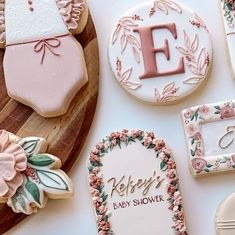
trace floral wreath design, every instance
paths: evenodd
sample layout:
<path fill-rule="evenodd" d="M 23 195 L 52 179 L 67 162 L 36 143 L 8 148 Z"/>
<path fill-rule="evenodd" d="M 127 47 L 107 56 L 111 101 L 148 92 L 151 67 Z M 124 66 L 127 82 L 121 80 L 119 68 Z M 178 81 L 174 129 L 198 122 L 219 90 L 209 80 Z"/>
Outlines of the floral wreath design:
<path fill-rule="evenodd" d="M 182 7 L 181 9 L 180 5 L 173 1 L 169 0 L 157 0 L 153 2 L 155 3 L 154 4 L 153 6 L 150 10 L 149 16 L 151 17 L 152 16 L 156 13 L 156 10 L 159 10 L 163 12 L 167 15 L 169 14 L 169 9 L 170 9 L 177 12 L 181 14 L 182 12 Z"/>
<path fill-rule="evenodd" d="M 137 82 L 130 81 L 131 73 L 132 75 L 133 68 L 130 68 L 123 72 L 122 71 L 122 63 L 120 59 L 118 58 L 117 57 L 116 64 L 116 73 L 120 83 L 121 84 L 127 88 L 130 89 L 135 90 L 139 89 L 142 85 L 141 83 L 137 83 Z"/>
<path fill-rule="evenodd" d="M 184 41 L 184 45 L 176 45 L 176 49 L 182 54 L 186 65 L 191 74 L 185 80 L 175 81 L 170 81 L 162 87 L 153 87 L 153 102 L 160 103 L 169 103 L 180 98 L 181 85 L 199 85 L 205 78 L 211 63 L 210 53 L 204 47 L 200 48 L 199 45 L 199 37 L 197 33 L 195 33 L 194 38 L 191 39 L 187 32 L 183 29 Z M 127 45 L 131 45 L 135 61 L 139 64 L 141 60 L 140 54 L 142 49 L 139 41 L 133 32 L 133 29 L 139 26 L 139 22 L 144 21 L 144 19 L 138 14 L 134 14 L 133 16 L 125 16 L 120 19 L 112 35 L 111 42 L 113 44 L 120 40 L 121 50 L 121 55 L 125 52 Z M 131 80 L 133 73 L 133 67 L 128 67 L 122 72 L 122 63 L 121 58 L 116 57 L 116 63 L 115 74 L 120 84 L 127 89 L 133 90 L 137 90 L 143 87 L 143 83 L 137 81 L 135 82 Z M 156 12 L 158 10 L 167 16 L 170 11 L 175 11 L 182 15 L 183 10 L 181 6 L 175 2 L 170 0 L 156 0 L 153 7 L 150 10 L 149 17 L 152 17 Z M 196 13 L 193 13 L 189 23 L 194 27 L 208 31 L 206 24 Z"/>
<path fill-rule="evenodd" d="M 161 171 L 166 172 L 167 188 L 169 208 L 173 213 L 173 221 L 174 223 L 172 227 L 177 235 L 187 235 L 181 196 L 179 189 L 179 179 L 177 175 L 175 162 L 171 151 L 166 146 L 164 141 L 155 137 L 154 133 L 150 132 L 124 130 L 121 132 L 112 133 L 100 142 L 90 153 L 88 167 L 91 192 L 97 222 L 98 234 L 101 235 L 115 234 L 111 229 L 111 224 L 109 221 L 111 214 L 108 210 L 107 205 L 108 194 L 104 190 L 104 184 L 102 180 L 102 159 L 105 155 L 107 153 L 115 148 L 121 148 L 124 146 L 128 146 L 132 142 L 141 142 L 143 146 L 154 151 L 156 155 L 156 158 L 161 159 L 160 166 Z"/>
<path fill-rule="evenodd" d="M 209 54 L 206 50 L 205 48 L 201 48 L 198 55 L 196 54 L 198 49 L 199 49 L 199 38 L 197 34 L 195 34 L 194 38 L 192 41 L 185 30 L 183 30 L 184 36 L 184 43 L 185 43 L 184 47 L 182 46 L 176 46 L 176 49 L 183 55 L 186 60 L 186 64 L 193 75 L 194 76 L 190 77 L 183 81 L 184 84 L 197 84 L 201 82 L 204 78 L 207 72 L 208 68 L 210 64 L 210 58 Z"/>
<path fill-rule="evenodd" d="M 174 98 L 180 97 L 177 94 L 178 90 L 179 92 L 180 87 L 176 87 L 176 86 L 175 82 L 171 82 L 165 86 L 162 91 L 163 92 L 158 92 L 160 91 L 156 88 L 155 87 L 154 94 L 155 98 L 157 102 L 163 101 L 164 102 L 170 101 L 176 99 Z"/>
<path fill-rule="evenodd" d="M 123 17 L 119 20 L 117 25 L 112 36 L 112 44 L 115 44 L 118 39 L 119 38 L 120 38 L 121 52 L 123 54 L 128 44 L 132 47 L 133 54 L 135 59 L 137 63 L 140 63 L 140 56 L 139 54 L 141 50 L 141 46 L 140 43 L 135 36 L 131 30 L 139 26 L 138 21 L 143 21 L 140 16 L 136 15 L 133 16 L 125 16 Z"/>
<path fill-rule="evenodd" d="M 231 101 L 225 102 L 216 104 L 204 105 L 186 109 L 182 113 L 189 153 L 190 165 L 194 176 L 204 175 L 210 173 L 223 172 L 235 170 L 235 153 L 230 154 L 226 154 L 214 156 L 209 156 L 205 157 L 204 155 L 203 138 L 201 132 L 201 124 L 204 123 L 219 121 L 226 119 L 235 119 L 235 102 Z"/>
<path fill-rule="evenodd" d="M 228 26 L 232 28 L 233 26 L 234 28 L 234 21 L 235 5 L 235 1 L 233 0 L 221 0 L 222 8 L 224 13 L 224 17 L 226 21 Z"/>

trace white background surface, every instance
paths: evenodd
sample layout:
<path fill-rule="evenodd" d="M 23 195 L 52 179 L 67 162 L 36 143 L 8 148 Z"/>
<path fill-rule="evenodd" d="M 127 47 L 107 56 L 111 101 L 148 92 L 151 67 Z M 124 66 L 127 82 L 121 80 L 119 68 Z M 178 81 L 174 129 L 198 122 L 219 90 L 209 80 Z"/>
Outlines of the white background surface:
<path fill-rule="evenodd" d="M 119 16 L 137 3 L 143 2 L 145 0 L 87 0 L 96 26 L 98 37 L 100 53 L 101 72 L 100 79 L 100 92 L 96 115 L 94 122 L 85 146 L 81 154 L 80 159 L 74 166 L 70 174 L 74 182 L 75 188 L 75 196 L 72 200 L 50 201 L 45 209 L 41 210 L 37 215 L 33 215 L 7 234 L 14 235 L 37 235 L 42 234 L 47 235 L 51 234 L 62 235 L 95 235 L 97 230 L 93 214 L 87 178 L 86 161 L 90 151 L 96 143 L 104 136 L 110 132 L 116 130 L 122 130 L 123 128 L 134 129 L 152 130 L 167 141 L 174 153 L 178 168 L 188 227 L 189 235 L 211 235 L 215 234 L 214 223 L 214 218 L 217 207 L 222 200 L 235 191 L 235 174 L 228 174 L 203 178 L 195 180 L 189 173 L 187 162 L 187 154 L 182 124 L 181 122 L 180 111 L 186 107 L 206 103 L 221 101 L 234 98 L 235 94 L 235 82 L 232 78 L 232 74 L 226 54 L 222 24 L 219 14 L 216 0 L 206 0 L 202 1 L 194 0 L 177 0 L 193 8 L 207 23 L 213 39 L 214 53 L 214 60 L 211 74 L 205 86 L 186 100 L 178 105 L 165 107 L 155 107 L 143 104 L 128 96 L 126 92 L 120 87 L 113 77 L 107 59 L 107 44 L 110 34 L 112 28 Z"/>

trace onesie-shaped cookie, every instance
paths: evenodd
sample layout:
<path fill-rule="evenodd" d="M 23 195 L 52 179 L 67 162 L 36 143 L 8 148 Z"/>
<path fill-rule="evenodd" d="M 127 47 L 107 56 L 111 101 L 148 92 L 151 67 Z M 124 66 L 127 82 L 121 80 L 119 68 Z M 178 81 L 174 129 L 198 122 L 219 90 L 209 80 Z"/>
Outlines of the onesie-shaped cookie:
<path fill-rule="evenodd" d="M 166 145 L 164 141 L 155 136 L 153 132 L 133 131 L 124 130 L 121 132 L 112 133 L 97 144 L 90 154 L 88 167 L 91 193 L 94 209 L 96 217 L 99 235 L 107 235 L 111 234 L 120 235 L 126 234 L 131 235 L 155 234 L 164 235 L 187 235 L 184 217 L 183 205 L 179 187 L 179 179 L 177 175 L 176 166 L 172 153 Z"/>
<path fill-rule="evenodd" d="M 72 99 L 80 89 L 87 81 L 87 71 L 82 47 L 73 37 L 70 33 L 80 33 L 84 28 L 87 22 L 88 12 L 84 0 L 1 0 L 0 8 L 1 14 L 0 22 L 1 24 L 1 46 L 6 48 L 4 59 L 4 71 L 7 90 L 10 97 L 31 107 L 41 115 L 47 117 L 52 117 L 64 114 L 67 110 Z"/>

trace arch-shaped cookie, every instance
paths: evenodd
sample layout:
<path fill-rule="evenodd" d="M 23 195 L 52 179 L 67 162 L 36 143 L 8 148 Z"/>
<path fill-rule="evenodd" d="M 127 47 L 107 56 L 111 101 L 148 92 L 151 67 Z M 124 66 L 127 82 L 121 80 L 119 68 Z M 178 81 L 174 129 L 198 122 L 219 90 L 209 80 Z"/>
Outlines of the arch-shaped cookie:
<path fill-rule="evenodd" d="M 124 130 L 121 132 L 115 132 L 103 139 L 91 152 L 88 165 L 91 194 L 95 212 L 99 234 L 105 235 L 114 233 L 118 235 L 123 234 L 135 235 L 150 234 L 187 235 L 182 202 L 182 199 L 179 188 L 179 179 L 177 175 L 175 162 L 171 151 L 166 145 L 164 141 L 155 136 L 153 132 L 133 131 Z"/>

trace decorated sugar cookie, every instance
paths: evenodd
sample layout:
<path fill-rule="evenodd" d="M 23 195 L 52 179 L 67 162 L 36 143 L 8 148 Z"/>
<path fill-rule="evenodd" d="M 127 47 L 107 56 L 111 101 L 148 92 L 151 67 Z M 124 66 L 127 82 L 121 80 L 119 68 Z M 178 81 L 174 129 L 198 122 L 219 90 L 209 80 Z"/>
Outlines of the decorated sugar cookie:
<path fill-rule="evenodd" d="M 235 171 L 235 101 L 233 100 L 219 103 L 209 104 L 189 108 L 182 111 L 182 115 L 188 149 L 189 161 L 190 169 L 194 176 L 201 176 L 224 172 Z"/>
<path fill-rule="evenodd" d="M 141 100 L 146 102 L 160 105 L 172 103 L 176 102 L 189 95 L 201 85 L 207 76 L 212 60 L 212 45 L 208 29 L 204 21 L 194 12 L 188 8 L 171 0 L 157 0 L 139 5 L 125 13 L 118 21 L 112 33 L 108 49 L 109 61 L 114 74 L 117 80 L 128 93 Z"/>
<path fill-rule="evenodd" d="M 90 185 L 90 190 L 97 222 L 98 230 L 98 234 L 106 235 L 111 234 L 121 235 L 125 234 L 134 235 L 150 234 L 187 235 L 182 202 L 182 199 L 179 188 L 179 180 L 176 170 L 176 165 L 171 152 L 163 140 L 156 137 L 152 132 L 134 131 L 123 130 L 122 132 L 112 133 L 100 142 L 96 146 L 91 152 L 88 165 Z"/>
<path fill-rule="evenodd" d="M 64 114 L 67 110 L 72 99 L 80 89 L 87 81 L 87 74 L 86 65 L 81 45 L 72 37 L 71 33 L 80 33 L 84 28 L 87 21 L 88 11 L 84 0 L 1 0 L 0 9 L 1 15 L 0 26 L 1 34 L 1 46 L 6 48 L 3 65 L 7 90 L 10 97 L 31 107 L 37 111 L 40 115 L 47 117 L 52 117 Z"/>
<path fill-rule="evenodd" d="M 61 165 L 60 159 L 50 154 L 45 153 L 47 146 L 46 142 L 44 139 L 36 137 L 20 138 L 1 129 L 0 134 L 0 203 L 7 203 L 15 213 L 23 213 L 28 215 L 37 212 L 39 208 L 45 208 L 48 199 L 55 199 L 71 197 L 73 193 L 72 187 L 72 183 L 68 176 L 60 169 Z"/>
<path fill-rule="evenodd" d="M 234 235 L 235 233 L 235 193 L 233 193 L 224 200 L 221 204 L 217 210 L 216 215 L 215 222 L 216 230 L 216 234 L 219 235 Z"/>
<path fill-rule="evenodd" d="M 226 36 L 229 53 L 232 67 L 233 71 L 234 74 L 235 72 L 235 44 L 234 46 L 235 38 L 235 1 L 233 0 L 218 0 L 220 5 L 219 8 L 222 16 L 223 22 L 225 29 Z"/>

